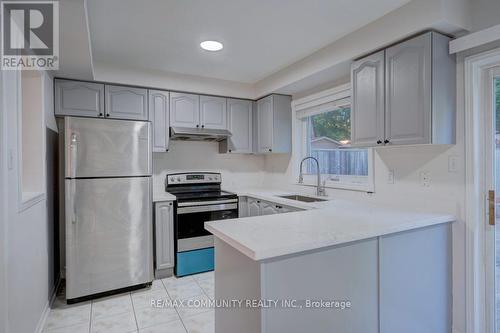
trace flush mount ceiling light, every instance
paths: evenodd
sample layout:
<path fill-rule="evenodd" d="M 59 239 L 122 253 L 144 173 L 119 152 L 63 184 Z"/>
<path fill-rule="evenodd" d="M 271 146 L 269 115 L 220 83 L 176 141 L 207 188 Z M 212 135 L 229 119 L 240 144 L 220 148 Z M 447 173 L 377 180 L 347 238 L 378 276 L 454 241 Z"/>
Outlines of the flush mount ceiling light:
<path fill-rule="evenodd" d="M 208 40 L 200 43 L 200 47 L 205 50 L 210 51 L 218 51 L 222 49 L 223 49 L 223 44 L 217 41 Z"/>

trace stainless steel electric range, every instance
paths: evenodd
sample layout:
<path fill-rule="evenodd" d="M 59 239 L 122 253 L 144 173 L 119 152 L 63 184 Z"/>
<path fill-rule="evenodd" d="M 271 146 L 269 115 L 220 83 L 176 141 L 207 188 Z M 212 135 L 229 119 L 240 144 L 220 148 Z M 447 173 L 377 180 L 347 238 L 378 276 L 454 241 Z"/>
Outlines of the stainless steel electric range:
<path fill-rule="evenodd" d="M 238 199 L 237 195 L 229 192 L 221 191 L 222 178 L 220 173 L 201 172 L 203 173 L 182 173 L 168 174 L 166 178 L 166 191 L 176 196 L 174 216 L 175 254 L 175 276 L 183 276 L 214 270 L 214 243 L 213 236 L 204 229 L 204 222 L 209 221 L 234 218 L 238 218 Z"/>

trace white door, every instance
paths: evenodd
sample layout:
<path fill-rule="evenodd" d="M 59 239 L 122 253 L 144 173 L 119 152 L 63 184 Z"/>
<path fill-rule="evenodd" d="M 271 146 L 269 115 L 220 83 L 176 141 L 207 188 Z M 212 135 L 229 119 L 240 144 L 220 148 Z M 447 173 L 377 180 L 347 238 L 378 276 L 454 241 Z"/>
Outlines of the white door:
<path fill-rule="evenodd" d="M 176 93 L 172 92 L 170 95 L 170 126 L 175 127 L 183 127 L 196 128 L 200 127 L 200 112 L 199 95 L 180 93 Z"/>
<path fill-rule="evenodd" d="M 227 129 L 227 119 L 226 98 L 209 96 L 200 96 L 200 111 L 201 127 L 211 129 Z"/>
<path fill-rule="evenodd" d="M 257 140 L 258 142 L 258 151 L 261 153 L 272 152 L 273 142 L 273 99 L 272 95 L 257 101 L 257 106 L 258 130 L 257 128 L 258 136 Z"/>
<path fill-rule="evenodd" d="M 230 141 L 229 152 L 242 153 L 252 153 L 252 102 L 247 100 L 231 99 L 227 99 L 228 117 L 228 121 L 229 125 L 228 128 L 232 135 L 229 140 Z"/>
<path fill-rule="evenodd" d="M 488 124 L 486 132 L 486 182 L 488 192 L 484 194 L 487 199 L 487 205 L 486 214 L 487 220 L 485 224 L 486 228 L 486 289 L 488 294 L 486 315 L 487 319 L 486 332 L 493 332 L 500 333 L 500 230 L 497 226 L 500 222 L 500 198 L 497 197 L 500 192 L 500 66 L 490 70 L 486 78 L 484 102 L 485 116 L 485 123 Z"/>

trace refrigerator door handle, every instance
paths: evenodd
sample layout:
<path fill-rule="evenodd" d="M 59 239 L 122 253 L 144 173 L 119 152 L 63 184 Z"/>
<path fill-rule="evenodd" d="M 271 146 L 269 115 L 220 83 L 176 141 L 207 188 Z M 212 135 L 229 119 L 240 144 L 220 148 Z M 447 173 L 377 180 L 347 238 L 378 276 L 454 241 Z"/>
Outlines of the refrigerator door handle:
<path fill-rule="evenodd" d="M 70 178 L 75 178 L 76 176 L 77 159 L 78 141 L 77 134 L 72 132 L 71 136 L 70 149 Z"/>
<path fill-rule="evenodd" d="M 75 179 L 71 179 L 70 182 L 70 193 L 71 220 L 72 224 L 76 224 L 77 220 L 76 205 L 74 204 L 76 191 L 76 181 Z"/>

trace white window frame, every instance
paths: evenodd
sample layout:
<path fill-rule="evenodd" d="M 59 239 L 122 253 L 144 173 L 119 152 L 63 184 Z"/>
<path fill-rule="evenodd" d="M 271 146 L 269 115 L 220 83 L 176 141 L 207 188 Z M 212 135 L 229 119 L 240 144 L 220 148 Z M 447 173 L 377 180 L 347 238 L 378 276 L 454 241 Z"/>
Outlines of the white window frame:
<path fill-rule="evenodd" d="M 298 183 L 300 163 L 303 158 L 307 156 L 307 122 L 303 119 L 310 114 L 316 114 L 331 111 L 335 108 L 350 102 L 350 97 L 351 93 L 350 84 L 346 84 L 301 98 L 292 101 L 293 123 L 292 130 L 294 139 L 292 157 L 295 162 L 294 166 L 292 183 L 305 186 L 317 186 L 317 180 L 316 175 L 303 174 L 303 183 Z M 325 178 L 331 176 L 322 174 L 321 179 L 326 188 L 349 190 L 368 192 L 374 192 L 374 155 L 372 149 L 367 148 L 369 160 L 367 182 L 360 183 L 360 178 L 367 179 L 363 176 L 358 176 L 336 175 L 333 181 Z"/>

